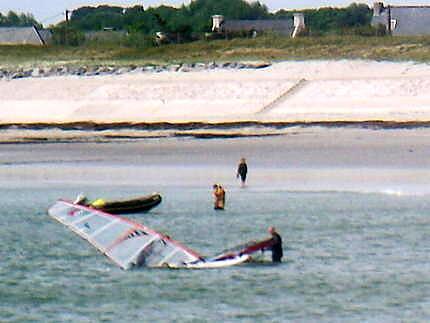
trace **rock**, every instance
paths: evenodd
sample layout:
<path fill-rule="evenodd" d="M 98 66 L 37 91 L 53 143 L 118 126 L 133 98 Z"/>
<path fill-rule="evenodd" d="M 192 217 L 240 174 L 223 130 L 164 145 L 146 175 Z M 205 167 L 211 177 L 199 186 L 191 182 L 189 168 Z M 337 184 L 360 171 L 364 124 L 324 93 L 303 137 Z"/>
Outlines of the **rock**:
<path fill-rule="evenodd" d="M 155 66 L 149 65 L 145 66 L 144 65 L 143 70 L 146 72 L 153 72 L 155 70 Z"/>
<path fill-rule="evenodd" d="M 93 67 L 88 68 L 88 70 L 85 74 L 85 76 L 93 76 L 100 75 L 99 67 L 97 66 Z"/>
<path fill-rule="evenodd" d="M 98 70 L 99 74 L 112 74 L 115 70 L 115 68 L 111 66 L 102 66 L 98 67 Z"/>
<path fill-rule="evenodd" d="M 27 69 L 29 70 L 24 70 L 23 73 L 24 77 L 30 77 L 32 73 L 32 69 Z"/>
<path fill-rule="evenodd" d="M 57 67 L 56 72 L 55 74 L 57 75 L 61 75 L 61 76 L 69 74 L 69 72 L 68 68 L 64 66 L 59 66 L 61 67 Z"/>
<path fill-rule="evenodd" d="M 181 68 L 181 64 L 170 64 L 172 65 L 168 65 L 166 68 L 167 71 L 172 72 L 176 72 Z"/>
<path fill-rule="evenodd" d="M 138 66 L 134 65 L 130 65 L 129 68 L 129 73 L 134 73 L 132 74 L 140 73 L 142 72 L 142 68 Z"/>
<path fill-rule="evenodd" d="M 272 65 L 270 64 L 272 63 L 266 62 L 252 62 L 247 64 L 247 68 L 256 69 L 266 68 Z"/>
<path fill-rule="evenodd" d="M 194 69 L 198 70 L 202 70 L 206 69 L 206 64 L 202 63 L 195 63 L 193 67 L 194 67 Z"/>
<path fill-rule="evenodd" d="M 133 71 L 136 73 L 140 73 L 144 72 L 144 67 L 140 66 L 138 67 Z"/>
<path fill-rule="evenodd" d="M 86 66 L 82 66 L 78 68 L 75 72 L 75 74 L 80 76 L 84 75 L 88 72 L 88 68 Z"/>
<path fill-rule="evenodd" d="M 31 76 L 34 77 L 44 77 L 45 75 L 45 70 L 42 68 L 35 68 L 35 70 L 34 68 Z"/>
<path fill-rule="evenodd" d="M 218 67 L 217 63 L 215 62 L 211 62 L 207 64 L 207 68 L 210 69 L 214 69 Z"/>
<path fill-rule="evenodd" d="M 114 74 L 118 75 L 127 73 L 130 70 L 126 67 L 119 67 L 121 68 L 117 68 Z"/>
<path fill-rule="evenodd" d="M 39 68 L 33 68 L 35 69 L 31 69 L 30 72 L 30 77 L 39 77 L 40 75 Z"/>
<path fill-rule="evenodd" d="M 137 73 L 149 72 L 158 73 L 167 71 L 170 72 L 185 72 L 211 70 L 219 68 L 230 69 L 259 69 L 266 68 L 272 65 L 271 63 L 262 61 L 252 62 L 227 62 L 219 63 L 212 61 L 213 62 L 203 63 L 202 62 L 181 64 L 182 63 L 163 65 L 151 65 L 139 66 L 132 64 L 126 67 L 104 66 L 99 66 L 99 65 L 91 67 L 85 66 L 72 67 L 62 66 L 56 66 L 49 68 L 42 68 L 38 67 L 25 70 L 22 67 L 16 70 L 0 69 L 0 78 L 5 78 L 16 79 L 28 77 L 47 77 L 55 75 L 68 75 L 91 76 L 116 74 Z"/>
<path fill-rule="evenodd" d="M 183 64 L 178 70 L 178 72 L 189 72 L 191 71 L 191 67 L 187 64 Z"/>
<path fill-rule="evenodd" d="M 54 67 L 50 67 L 52 68 L 47 69 L 45 75 L 47 76 L 51 76 L 55 75 L 56 71 L 56 68 Z"/>
<path fill-rule="evenodd" d="M 25 76 L 24 72 L 20 71 L 16 71 L 18 72 L 12 72 L 10 76 L 11 79 L 17 79 L 24 78 Z"/>

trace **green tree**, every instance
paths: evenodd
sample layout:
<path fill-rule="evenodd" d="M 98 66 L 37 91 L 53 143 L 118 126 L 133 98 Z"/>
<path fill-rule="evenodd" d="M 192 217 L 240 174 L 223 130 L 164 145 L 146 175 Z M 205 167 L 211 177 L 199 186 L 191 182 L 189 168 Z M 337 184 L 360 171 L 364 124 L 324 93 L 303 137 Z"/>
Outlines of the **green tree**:
<path fill-rule="evenodd" d="M 196 0 L 191 2 L 189 6 L 182 9 L 191 20 L 194 33 L 195 32 L 204 32 L 210 30 L 211 24 L 211 15 L 218 14 L 225 16 L 226 19 L 264 19 L 270 17 L 267 7 L 259 2 L 254 2 L 250 3 L 243 0 Z"/>
<path fill-rule="evenodd" d="M 354 3 L 345 8 L 331 8 L 331 7 L 315 9 L 309 9 L 301 11 L 289 11 L 281 10 L 275 13 L 274 17 L 278 19 L 292 18 L 294 12 L 302 12 L 305 16 L 306 23 L 312 35 L 313 34 L 342 33 L 348 30 L 365 27 L 370 27 L 372 12 L 370 8 L 367 5 Z"/>
<path fill-rule="evenodd" d="M 71 23 L 77 28 L 83 30 L 99 30 L 105 27 L 112 27 L 119 29 L 149 33 L 156 31 L 160 31 L 172 33 L 200 33 L 209 31 L 211 27 L 211 16 L 215 14 L 221 14 L 230 19 L 259 19 L 266 18 L 270 16 L 266 7 L 259 2 L 249 2 L 242 0 L 196 0 L 187 5 L 183 5 L 180 9 L 167 6 L 161 6 L 144 10 L 142 6 L 136 6 L 129 8 L 124 8 L 112 6 L 82 7 L 73 11 L 71 19 Z"/>
<path fill-rule="evenodd" d="M 0 26 L 17 27 L 32 26 L 34 25 L 38 27 L 38 28 L 42 28 L 42 25 L 38 22 L 36 20 L 32 14 L 23 14 L 25 13 L 18 14 L 13 11 L 9 11 L 6 16 L 0 13 Z"/>
<path fill-rule="evenodd" d="M 7 20 L 9 25 L 12 26 L 19 26 L 21 25 L 21 21 L 19 15 L 12 11 L 9 11 L 7 15 Z"/>
<path fill-rule="evenodd" d="M 77 46 L 81 45 L 85 41 L 85 37 L 82 31 L 67 25 L 65 22 L 59 24 L 52 29 L 53 36 L 52 40 L 54 44 L 58 45 Z"/>
<path fill-rule="evenodd" d="M 125 9 L 121 7 L 103 5 L 96 7 L 82 7 L 78 9 L 73 11 L 70 21 L 71 25 L 78 29 L 85 30 L 101 30 L 106 27 L 118 29 L 123 29 L 124 23 L 124 17 Z"/>

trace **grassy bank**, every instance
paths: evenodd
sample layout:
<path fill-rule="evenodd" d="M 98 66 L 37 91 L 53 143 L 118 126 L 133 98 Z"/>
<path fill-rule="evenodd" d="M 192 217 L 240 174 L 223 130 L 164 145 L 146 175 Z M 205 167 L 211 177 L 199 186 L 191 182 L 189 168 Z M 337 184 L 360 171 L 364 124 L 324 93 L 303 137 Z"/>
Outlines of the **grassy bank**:
<path fill-rule="evenodd" d="M 0 46 L 0 67 L 25 67 L 67 65 L 101 65 L 160 64 L 186 62 L 227 61 L 250 60 L 295 60 L 318 59 L 368 59 L 402 61 L 400 60 L 410 60 L 424 62 L 430 62 L 430 37 L 369 37 L 349 36 L 307 37 L 294 39 L 271 36 L 266 36 L 253 39 L 243 39 L 204 41 L 199 41 L 185 44 L 171 45 L 142 49 L 127 47 L 121 44 L 93 44 L 77 47 L 66 47 L 52 46 L 43 48 L 28 46 Z"/>

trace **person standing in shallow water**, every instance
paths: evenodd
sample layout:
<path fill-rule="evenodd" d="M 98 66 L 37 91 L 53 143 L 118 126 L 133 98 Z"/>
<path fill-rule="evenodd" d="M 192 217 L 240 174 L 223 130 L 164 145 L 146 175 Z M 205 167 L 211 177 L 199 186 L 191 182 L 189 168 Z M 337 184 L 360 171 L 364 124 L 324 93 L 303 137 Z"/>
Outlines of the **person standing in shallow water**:
<path fill-rule="evenodd" d="M 217 210 L 224 210 L 225 204 L 225 191 L 223 187 L 219 184 L 214 184 L 213 187 L 214 205 L 214 209 Z"/>
<path fill-rule="evenodd" d="M 236 177 L 241 179 L 241 186 L 244 187 L 246 182 L 246 178 L 248 170 L 248 169 L 245 158 L 241 158 L 238 166 L 237 173 Z"/>
<path fill-rule="evenodd" d="M 271 236 L 270 240 L 271 242 L 271 246 L 269 247 L 272 252 L 272 262 L 276 263 L 280 263 L 283 256 L 282 239 L 278 232 L 277 234 L 276 228 L 272 226 L 268 228 L 268 232 L 269 232 Z"/>

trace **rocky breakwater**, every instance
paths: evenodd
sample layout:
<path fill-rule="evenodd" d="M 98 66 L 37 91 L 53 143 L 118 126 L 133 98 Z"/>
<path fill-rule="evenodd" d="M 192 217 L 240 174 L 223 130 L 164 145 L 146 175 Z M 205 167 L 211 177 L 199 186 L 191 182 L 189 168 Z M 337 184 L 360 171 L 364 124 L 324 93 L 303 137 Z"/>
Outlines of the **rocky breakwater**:
<path fill-rule="evenodd" d="M 150 73 L 173 72 L 188 72 L 219 69 L 260 69 L 269 67 L 272 63 L 264 62 L 211 62 L 207 63 L 185 63 L 158 65 L 144 65 L 140 66 L 136 65 L 120 66 L 99 65 L 95 66 L 63 66 L 43 67 L 21 68 L 4 68 L 0 67 L 0 79 L 4 79 L 8 80 L 33 77 L 37 78 L 57 76 L 86 76 L 109 75 L 119 75 L 129 73 Z"/>

